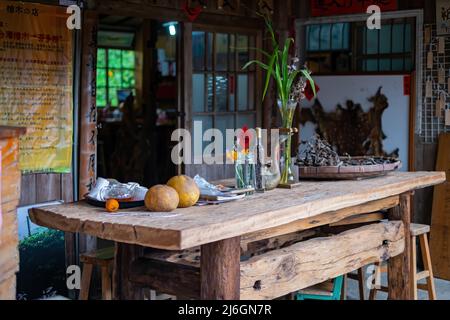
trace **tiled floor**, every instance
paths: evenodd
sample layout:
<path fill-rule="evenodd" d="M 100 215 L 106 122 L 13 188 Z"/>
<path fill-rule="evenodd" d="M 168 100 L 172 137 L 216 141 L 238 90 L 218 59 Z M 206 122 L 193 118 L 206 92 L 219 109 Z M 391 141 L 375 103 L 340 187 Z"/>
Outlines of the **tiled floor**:
<path fill-rule="evenodd" d="M 450 281 L 446 281 L 438 279 L 435 279 L 436 292 L 438 300 L 450 300 Z M 347 300 L 358 300 L 360 299 L 359 295 L 358 282 L 354 280 L 347 280 Z M 418 295 L 419 300 L 428 300 L 428 295 L 426 291 L 419 290 Z M 387 293 L 381 292 L 377 292 L 377 300 L 387 300 Z M 381 281 L 382 285 L 386 285 L 387 281 L 387 275 L 383 273 Z M 365 296 L 367 300 L 369 295 L 369 291 L 367 288 L 366 291 Z M 370 275 L 368 274 L 365 276 L 367 277 Z"/>

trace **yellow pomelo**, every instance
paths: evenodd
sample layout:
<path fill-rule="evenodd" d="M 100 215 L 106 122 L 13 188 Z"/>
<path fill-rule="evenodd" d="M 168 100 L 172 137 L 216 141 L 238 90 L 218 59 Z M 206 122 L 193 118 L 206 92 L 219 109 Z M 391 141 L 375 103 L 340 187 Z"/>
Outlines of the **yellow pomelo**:
<path fill-rule="evenodd" d="M 145 204 L 148 210 L 155 212 L 169 212 L 174 210 L 178 207 L 179 201 L 179 197 L 177 191 L 172 188 L 168 186 L 162 185 L 157 185 L 151 188 L 150 188 L 145 197 Z"/>
<path fill-rule="evenodd" d="M 198 202 L 200 195 L 200 191 L 197 185 L 193 179 L 184 175 L 180 175 L 182 176 L 177 176 L 170 179 L 167 184 L 169 186 L 176 190 L 179 196 L 180 201 L 178 207 L 181 208 L 186 208 L 190 207 L 194 205 Z"/>

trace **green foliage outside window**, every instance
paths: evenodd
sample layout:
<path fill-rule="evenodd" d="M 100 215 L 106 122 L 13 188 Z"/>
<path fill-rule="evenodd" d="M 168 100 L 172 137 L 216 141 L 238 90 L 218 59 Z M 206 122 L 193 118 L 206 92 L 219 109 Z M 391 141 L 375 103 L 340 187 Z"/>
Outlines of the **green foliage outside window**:
<path fill-rule="evenodd" d="M 135 77 L 135 52 L 130 50 L 99 48 L 97 52 L 97 107 L 104 107 L 109 105 L 116 108 L 119 104 L 117 96 L 117 90 L 126 89 L 135 89 L 136 82 Z"/>

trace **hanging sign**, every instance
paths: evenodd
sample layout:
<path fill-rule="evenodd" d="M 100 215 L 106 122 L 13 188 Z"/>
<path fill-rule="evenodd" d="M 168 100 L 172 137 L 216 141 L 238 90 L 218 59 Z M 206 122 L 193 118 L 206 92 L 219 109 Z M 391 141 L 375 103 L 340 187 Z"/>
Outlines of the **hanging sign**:
<path fill-rule="evenodd" d="M 23 172 L 52 172 L 63 173 L 70 172 L 72 155 L 73 116 L 72 97 L 72 34 L 66 25 L 68 15 L 65 8 L 61 7 L 14 1 L 0 1 L 0 107 L 2 111 L 0 115 L 0 125 L 13 125 L 27 128 L 27 134 L 20 140 L 20 167 Z"/>
<path fill-rule="evenodd" d="M 436 31 L 437 35 L 445 35 L 450 34 L 450 1 L 446 0 L 437 0 L 436 3 L 436 26 L 437 30 Z"/>
<path fill-rule="evenodd" d="M 313 17 L 324 16 L 340 15 L 351 14 L 359 14 L 367 12 L 367 8 L 371 5 L 375 5 L 380 6 L 381 12 L 390 11 L 394 11 L 398 9 L 397 0 L 368 0 L 364 1 L 358 0 L 311 0 L 311 12 Z"/>

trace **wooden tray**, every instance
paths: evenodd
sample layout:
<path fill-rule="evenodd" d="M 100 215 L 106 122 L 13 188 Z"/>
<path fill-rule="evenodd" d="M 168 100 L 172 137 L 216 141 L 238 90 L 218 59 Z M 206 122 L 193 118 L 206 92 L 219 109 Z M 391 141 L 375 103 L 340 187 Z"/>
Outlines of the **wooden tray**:
<path fill-rule="evenodd" d="M 311 167 L 299 166 L 299 180 L 305 179 L 334 180 L 356 180 L 381 176 L 393 171 L 400 169 L 402 165 L 401 161 L 388 158 L 385 159 L 390 161 L 390 163 L 370 165 L 340 166 L 333 166 Z M 364 157 L 356 157 L 353 159 L 360 159 Z"/>
<path fill-rule="evenodd" d="M 144 201 L 132 201 L 130 202 L 119 202 L 119 209 L 128 209 L 146 206 Z M 106 202 L 104 201 L 100 201 L 89 197 L 85 197 L 85 201 L 89 204 L 93 206 L 98 207 L 105 208 Z"/>

